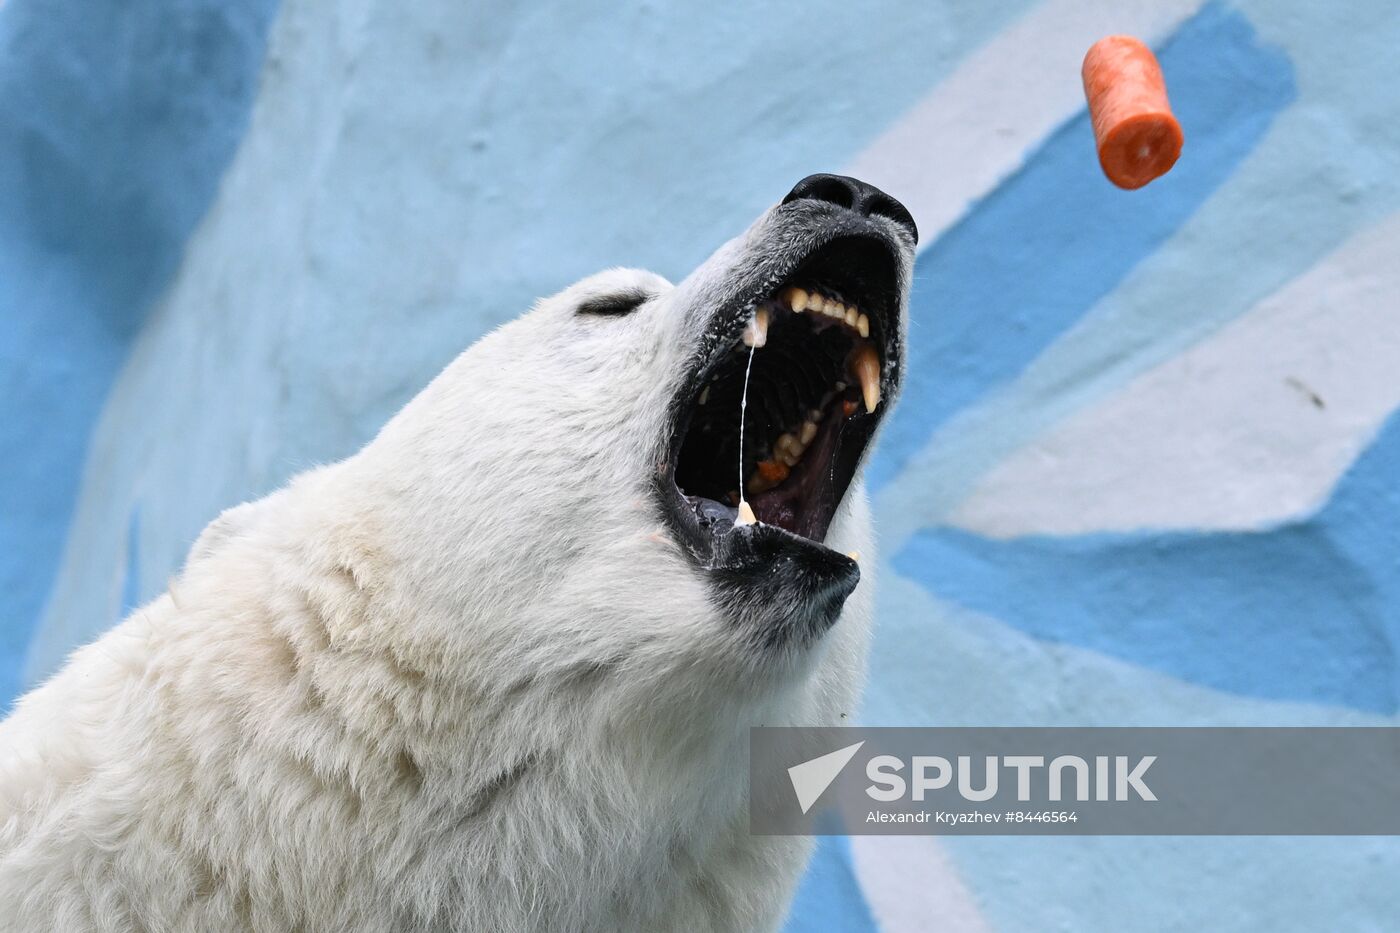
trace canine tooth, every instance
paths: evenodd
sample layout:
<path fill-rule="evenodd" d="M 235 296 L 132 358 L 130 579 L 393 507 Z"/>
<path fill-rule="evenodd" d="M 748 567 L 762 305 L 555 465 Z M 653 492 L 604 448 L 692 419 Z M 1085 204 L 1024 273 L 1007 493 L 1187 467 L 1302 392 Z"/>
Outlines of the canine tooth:
<path fill-rule="evenodd" d="M 846 557 L 847 556 L 853 561 L 859 562 L 859 551 L 852 551 L 847 553 Z"/>
<path fill-rule="evenodd" d="M 876 350 L 868 344 L 863 344 L 855 351 L 851 363 L 851 368 L 859 381 L 867 412 L 872 414 L 880 400 L 880 381 L 881 367 Z"/>
<path fill-rule="evenodd" d="M 741 526 L 755 524 L 757 519 L 749 503 L 745 500 L 741 500 L 738 506 L 738 515 L 735 521 L 735 526 Z"/>
<path fill-rule="evenodd" d="M 808 302 L 808 294 L 804 289 L 797 287 L 790 287 L 785 292 L 785 299 L 794 313 L 801 313 L 807 308 Z"/>
<path fill-rule="evenodd" d="M 755 312 L 753 317 L 745 328 L 743 335 L 743 343 L 749 347 L 761 348 L 766 345 L 766 337 L 769 320 L 768 309 L 759 307 Z"/>
<path fill-rule="evenodd" d="M 707 403 L 711 388 L 711 385 L 706 385 L 702 390 L 698 400 L 698 405 L 704 405 Z"/>
<path fill-rule="evenodd" d="M 863 338 L 868 338 L 870 330 L 869 320 L 868 316 L 862 313 L 858 315 L 855 325 L 859 334 Z"/>
<path fill-rule="evenodd" d="M 818 427 L 813 421 L 809 420 L 804 422 L 800 430 L 799 441 L 804 449 L 811 444 L 817 433 Z"/>
<path fill-rule="evenodd" d="M 844 318 L 846 324 L 850 327 L 855 328 L 859 317 L 857 310 L 854 308 L 847 308 Z"/>

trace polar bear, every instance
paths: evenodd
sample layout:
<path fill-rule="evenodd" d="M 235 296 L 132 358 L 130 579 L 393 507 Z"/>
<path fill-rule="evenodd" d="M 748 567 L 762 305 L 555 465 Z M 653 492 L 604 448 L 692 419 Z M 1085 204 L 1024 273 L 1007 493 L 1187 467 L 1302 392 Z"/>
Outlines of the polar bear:
<path fill-rule="evenodd" d="M 870 516 L 856 474 L 899 385 L 915 224 L 898 201 L 852 178 L 812 175 L 677 286 L 644 271 L 610 270 L 566 289 L 468 348 L 352 458 L 299 475 L 274 495 L 228 510 L 204 531 L 169 590 L 70 659 L 0 726 L 0 927 L 13 930 L 596 931 L 768 931 L 780 925 L 810 849 L 807 839 L 750 835 L 746 797 L 749 726 L 839 723 L 857 701 L 872 610 Z"/>

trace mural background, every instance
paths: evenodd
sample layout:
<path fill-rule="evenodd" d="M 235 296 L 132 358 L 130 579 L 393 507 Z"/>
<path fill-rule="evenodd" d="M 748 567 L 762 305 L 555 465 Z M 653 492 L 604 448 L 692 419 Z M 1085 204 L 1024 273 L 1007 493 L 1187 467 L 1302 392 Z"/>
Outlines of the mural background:
<path fill-rule="evenodd" d="M 1396 724 L 1400 596 L 1400 164 L 1400 7 L 1387 2 L 1063 0 L 771 3 L 735 11 L 670 3 L 548 5 L 369 0 L 10 0 L 0 8 L 0 644 L 0 704 L 53 671 L 68 651 L 162 590 L 201 527 L 225 507 L 270 491 L 303 467 L 348 455 L 461 348 L 538 297 L 609 264 L 646 266 L 676 280 L 811 171 L 847 171 L 883 187 L 909 205 L 921 227 L 907 395 L 868 474 L 882 532 L 881 614 L 863 720 L 871 724 Z M 1384 930 L 1400 912 L 1400 846 L 1384 839 L 864 838 L 824 840 L 789 921 L 789 930 Z M 1139 34 L 1158 49 L 1188 144 L 1174 172 L 1138 193 L 1118 192 L 1098 174 L 1077 72 L 1088 44 L 1111 31 Z"/>

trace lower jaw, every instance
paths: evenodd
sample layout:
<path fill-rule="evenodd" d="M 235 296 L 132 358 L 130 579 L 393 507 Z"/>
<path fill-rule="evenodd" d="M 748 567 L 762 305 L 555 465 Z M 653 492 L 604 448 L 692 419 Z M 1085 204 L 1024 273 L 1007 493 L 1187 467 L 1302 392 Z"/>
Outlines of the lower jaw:
<path fill-rule="evenodd" d="M 833 524 L 854 482 L 860 455 L 870 441 L 878 416 L 861 411 L 850 417 L 839 403 L 827 414 L 810 444 L 783 484 L 748 496 L 758 522 L 737 526 L 738 508 L 714 499 L 685 495 L 668 476 L 668 508 L 677 519 L 672 527 L 679 541 L 688 544 L 715 595 L 714 605 L 765 652 L 809 644 L 831 629 L 861 576 L 855 559 L 828 546 Z"/>
<path fill-rule="evenodd" d="M 860 569 L 854 558 L 772 525 L 759 524 L 741 527 L 714 540 L 713 567 L 708 575 L 716 594 L 715 605 L 750 636 L 760 648 L 769 649 L 806 644 L 820 637 L 836 622 L 846 601 L 859 583 Z"/>

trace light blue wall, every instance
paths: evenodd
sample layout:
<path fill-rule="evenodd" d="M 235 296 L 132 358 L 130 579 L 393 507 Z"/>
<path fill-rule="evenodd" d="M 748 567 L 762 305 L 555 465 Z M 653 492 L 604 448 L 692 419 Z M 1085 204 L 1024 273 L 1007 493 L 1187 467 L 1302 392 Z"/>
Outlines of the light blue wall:
<path fill-rule="evenodd" d="M 28 640 L 49 593 L 66 537 L 93 426 L 135 336 L 177 264 L 186 240 L 214 197 L 219 180 L 246 128 L 274 2 L 261 0 L 232 4 L 194 0 L 118 3 L 12 2 L 0 9 L 0 372 L 0 537 L 0 693 L 12 697 Z"/>
<path fill-rule="evenodd" d="M 882 532 L 881 611 L 865 719 L 878 724 L 1395 723 L 1400 622 L 1400 420 L 1400 309 L 1386 257 L 1400 249 L 1400 11 L 1383 2 L 1096 3 L 1091 1 L 766 4 L 733 18 L 671 4 L 582 8 L 367 0 L 128 3 L 10 0 L 0 8 L 0 454 L 0 700 L 53 670 L 65 653 L 162 589 L 200 528 L 222 508 L 270 490 L 307 465 L 348 454 L 462 347 L 539 296 L 606 265 L 643 265 L 677 279 L 805 174 L 858 164 L 930 166 L 920 192 L 889 188 L 919 213 L 951 190 L 968 206 L 928 227 L 916 274 L 908 390 L 868 476 Z M 1400 848 L 1379 840 L 919 840 L 914 846 L 825 839 L 795 907 L 791 930 L 921 930 L 934 913 L 951 929 L 1384 929 L 1400 911 Z M 959 83 L 985 54 L 1024 57 L 1025 93 L 1054 106 L 1082 55 L 1034 62 L 1059 28 L 1106 33 L 1151 25 L 1188 145 L 1173 173 L 1136 194 L 1112 189 L 1097 172 L 1086 115 L 1072 107 L 1014 152 L 995 89 Z M 955 109 L 972 115 L 912 136 L 895 134 L 929 101 Z M 970 139 L 977 160 L 1005 165 L 989 188 L 945 152 Z"/>

